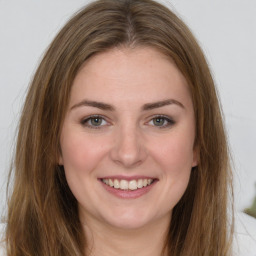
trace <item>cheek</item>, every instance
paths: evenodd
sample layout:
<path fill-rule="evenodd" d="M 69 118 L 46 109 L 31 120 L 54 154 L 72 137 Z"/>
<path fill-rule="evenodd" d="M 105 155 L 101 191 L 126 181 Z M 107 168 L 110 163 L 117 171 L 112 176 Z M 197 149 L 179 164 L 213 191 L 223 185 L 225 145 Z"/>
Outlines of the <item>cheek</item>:
<path fill-rule="evenodd" d="M 186 138 L 186 136 L 174 136 L 167 139 L 165 140 L 157 150 L 155 150 L 155 155 L 159 162 L 163 165 L 164 165 L 166 170 L 172 170 L 172 172 L 176 172 L 178 173 L 182 171 L 183 169 L 186 170 L 190 170 L 193 165 L 194 156 L 193 149 L 193 141 Z"/>
<path fill-rule="evenodd" d="M 67 135 L 66 137 L 64 133 L 61 141 L 62 161 L 64 166 L 67 173 L 70 170 L 77 172 L 89 172 L 95 168 L 97 164 L 104 155 L 106 151 L 105 144 L 103 140 L 99 141 L 96 139 L 91 139 L 83 133 L 76 133 Z"/>
<path fill-rule="evenodd" d="M 171 210 L 178 203 L 185 191 L 188 185 L 193 164 L 193 141 L 188 140 L 188 138 L 184 138 L 184 136 L 175 136 L 169 138 L 163 142 L 161 147 L 160 147 L 154 152 L 154 156 L 155 160 L 161 168 L 162 174 L 161 172 L 163 184 L 161 185 L 162 193 L 162 197 L 158 198 L 166 202 L 166 207 Z"/>
<path fill-rule="evenodd" d="M 67 182 L 70 188 L 76 199 L 80 202 L 84 202 L 85 195 L 90 195 L 90 191 L 95 190 L 94 183 L 90 182 L 92 178 L 93 180 L 97 175 L 97 167 L 100 161 L 105 155 L 106 149 L 104 146 L 106 141 L 102 140 L 100 141 L 94 138 L 86 136 L 83 132 L 79 131 L 73 132 L 68 132 L 66 129 L 62 134 L 61 140 L 62 162 L 65 172 Z"/>

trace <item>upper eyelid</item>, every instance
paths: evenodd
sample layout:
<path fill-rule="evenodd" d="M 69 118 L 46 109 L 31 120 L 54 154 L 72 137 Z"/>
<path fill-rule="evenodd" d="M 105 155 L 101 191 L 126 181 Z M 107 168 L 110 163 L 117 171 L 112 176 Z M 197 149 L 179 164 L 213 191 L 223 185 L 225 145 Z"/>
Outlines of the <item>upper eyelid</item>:
<path fill-rule="evenodd" d="M 106 115 L 98 114 L 92 114 L 90 115 L 89 115 L 85 117 L 81 118 L 81 120 L 87 120 L 91 118 L 96 118 L 98 117 L 103 119 L 107 121 L 108 121 L 111 119 L 105 116 Z M 174 121 L 174 120 L 171 116 L 163 114 L 155 114 L 153 115 L 152 115 L 146 118 L 147 119 L 152 120 L 150 119 L 158 118 L 156 117 L 164 118 Z"/>
<path fill-rule="evenodd" d="M 159 126 L 158 128 L 166 128 L 175 124 L 176 122 L 174 119 L 169 116 L 163 115 L 156 115 L 152 116 L 149 120 L 149 121 L 146 122 L 146 124 L 150 123 L 153 119 L 160 118 L 166 119 L 164 120 L 167 121 L 167 124 L 163 126 Z"/>
<path fill-rule="evenodd" d="M 87 121 L 93 118 L 101 118 L 108 123 L 112 123 L 111 122 L 110 118 L 106 117 L 105 115 L 99 114 L 92 114 L 82 118 L 80 122 L 82 123 Z M 146 121 L 146 123 L 150 122 L 152 119 L 157 118 L 163 118 L 172 122 L 175 122 L 175 120 L 171 117 L 169 115 L 161 114 L 155 114 L 146 118 L 149 121 Z"/>
<path fill-rule="evenodd" d="M 109 123 L 109 121 L 105 116 L 101 115 L 94 114 L 96 115 L 90 115 L 81 119 L 80 123 L 84 124 L 91 119 L 96 118 L 100 118 L 104 120 L 105 122 Z"/>
<path fill-rule="evenodd" d="M 80 124 L 85 128 L 92 130 L 101 130 L 105 128 L 107 126 L 109 126 L 109 123 L 104 116 L 100 115 L 91 115 L 89 116 L 88 116 L 80 120 Z M 90 124 L 89 123 L 91 119 L 93 119 L 94 118 L 100 118 L 102 119 L 107 123 L 102 125 L 97 126 Z"/>
<path fill-rule="evenodd" d="M 109 119 L 103 115 L 99 114 L 91 114 L 93 115 L 89 115 L 87 116 L 82 118 L 81 120 L 88 120 L 92 118 L 101 118 L 107 121 Z"/>
<path fill-rule="evenodd" d="M 164 118 L 170 120 L 170 121 L 174 121 L 174 120 L 171 116 L 163 114 L 157 114 L 153 115 L 147 118 L 150 120 L 151 120 L 155 118 Z"/>

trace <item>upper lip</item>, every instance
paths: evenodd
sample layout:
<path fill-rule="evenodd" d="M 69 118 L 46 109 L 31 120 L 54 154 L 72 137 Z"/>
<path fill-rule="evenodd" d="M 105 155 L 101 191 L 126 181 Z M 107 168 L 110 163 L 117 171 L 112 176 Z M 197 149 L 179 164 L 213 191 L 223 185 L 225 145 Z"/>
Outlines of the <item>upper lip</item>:
<path fill-rule="evenodd" d="M 125 180 L 129 181 L 133 180 L 146 179 L 151 179 L 155 180 L 156 178 L 157 177 L 147 176 L 140 175 L 132 176 L 116 175 L 112 175 L 110 176 L 106 176 L 98 178 L 101 180 L 104 179 L 110 179 L 115 180 L 113 179 L 121 180 Z"/>

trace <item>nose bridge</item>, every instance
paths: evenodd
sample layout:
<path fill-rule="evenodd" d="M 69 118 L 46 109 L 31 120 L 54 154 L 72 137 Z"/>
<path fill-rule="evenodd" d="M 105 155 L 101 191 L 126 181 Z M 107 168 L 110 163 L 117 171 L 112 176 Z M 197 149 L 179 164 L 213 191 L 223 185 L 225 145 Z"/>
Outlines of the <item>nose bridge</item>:
<path fill-rule="evenodd" d="M 141 133 L 140 128 L 135 123 L 131 122 L 127 122 L 119 127 L 116 132 L 114 136 L 114 143 L 111 154 L 113 160 L 118 163 L 121 164 L 126 167 L 132 167 L 137 165 L 141 163 L 145 160 L 146 156 L 146 151 L 143 145 L 143 137 Z"/>

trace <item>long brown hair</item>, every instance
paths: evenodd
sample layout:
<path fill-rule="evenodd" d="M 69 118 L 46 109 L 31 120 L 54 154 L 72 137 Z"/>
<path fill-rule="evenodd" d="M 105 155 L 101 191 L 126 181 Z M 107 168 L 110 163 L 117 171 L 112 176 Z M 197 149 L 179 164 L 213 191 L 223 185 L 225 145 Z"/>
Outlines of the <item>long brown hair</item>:
<path fill-rule="evenodd" d="M 199 153 L 199 165 L 193 168 L 188 188 L 179 203 L 175 206 L 166 243 L 168 255 L 177 256 L 218 256 L 229 255 L 232 229 L 229 225 L 227 209 L 228 203 L 228 193 L 232 191 L 228 148 L 218 99 L 214 83 L 204 56 L 194 37 L 184 23 L 172 12 L 165 7 L 151 0 L 98 0 L 81 10 L 64 26 L 49 47 L 35 74 L 27 94 L 20 121 L 13 172 L 14 179 L 12 192 L 9 202 L 6 241 L 9 256 L 27 255 L 50 256 L 74 256 L 83 255 L 86 242 L 78 216 L 77 202 L 68 187 L 62 167 L 58 165 L 60 132 L 68 104 L 72 83 L 78 71 L 89 57 L 114 47 L 127 46 L 125 47 L 149 46 L 157 49 L 174 60 L 177 66 L 186 78 L 189 85 L 193 102 L 196 121 L 196 146 Z"/>

